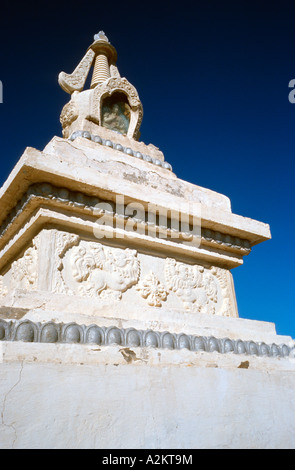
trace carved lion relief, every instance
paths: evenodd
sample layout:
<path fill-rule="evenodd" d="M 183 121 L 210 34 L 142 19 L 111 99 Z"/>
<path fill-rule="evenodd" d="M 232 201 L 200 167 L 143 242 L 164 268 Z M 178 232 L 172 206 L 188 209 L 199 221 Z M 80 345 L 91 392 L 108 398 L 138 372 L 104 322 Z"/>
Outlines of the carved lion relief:
<path fill-rule="evenodd" d="M 182 263 L 167 257 L 165 265 L 165 279 L 167 288 L 172 292 L 174 292 L 183 303 L 186 310 L 210 314 L 215 314 L 227 316 L 233 316 L 233 311 L 230 300 L 230 296 L 227 275 L 226 271 L 220 268 L 214 267 L 208 269 L 198 265 L 190 265 Z"/>
<path fill-rule="evenodd" d="M 110 298 L 110 300 L 121 300 L 122 293 L 138 282 L 140 270 L 139 263 L 136 250 L 107 247 L 95 242 L 89 242 L 81 240 L 78 245 L 70 248 L 66 254 L 63 263 L 63 270 L 62 275 L 67 286 L 73 291 L 83 296 L 99 297 L 100 298 Z"/>

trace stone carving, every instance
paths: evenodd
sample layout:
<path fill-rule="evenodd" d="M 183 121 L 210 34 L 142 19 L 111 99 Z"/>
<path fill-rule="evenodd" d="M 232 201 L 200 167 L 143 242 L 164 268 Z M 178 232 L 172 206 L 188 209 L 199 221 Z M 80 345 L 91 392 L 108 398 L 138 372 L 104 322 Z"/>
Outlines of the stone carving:
<path fill-rule="evenodd" d="M 65 324 L 52 321 L 45 323 L 33 322 L 29 320 L 13 321 L 7 321 L 0 319 L 0 341 L 16 341 L 50 343 L 65 343 L 96 344 L 102 346 L 116 344 L 121 346 L 134 347 L 149 347 L 171 349 L 185 349 L 196 352 L 214 353 L 226 354 L 230 353 L 240 355 L 256 356 L 277 358 L 294 357 L 295 348 L 284 344 L 267 344 L 263 342 L 245 341 L 240 339 L 236 340 L 228 338 L 216 338 L 213 336 L 199 336 L 184 334 L 185 333 L 176 334 L 168 332 L 160 332 L 152 330 L 137 330 L 133 328 L 123 329 L 115 326 L 105 327 L 101 327 L 95 324 L 87 325 L 80 325 L 74 322 Z"/>
<path fill-rule="evenodd" d="M 38 236 L 33 241 L 33 246 L 28 248 L 24 253 L 22 257 L 13 262 L 11 266 L 11 285 L 14 285 L 15 287 L 33 290 L 37 288 L 38 268 L 38 250 L 37 252 Z"/>
<path fill-rule="evenodd" d="M 120 74 L 118 68 L 115 64 L 110 64 L 110 73 L 111 77 L 120 78 Z"/>
<path fill-rule="evenodd" d="M 102 110 L 102 119 L 101 117 L 102 126 L 107 128 L 118 132 L 122 134 L 127 134 L 130 120 L 130 109 L 127 103 L 121 102 L 116 103 L 108 105 L 103 105 Z"/>
<path fill-rule="evenodd" d="M 79 114 L 79 110 L 77 106 L 74 101 L 71 100 L 66 104 L 62 110 L 60 117 L 60 121 L 62 125 L 63 131 L 63 135 L 65 138 L 68 134 L 68 129 L 71 124 L 77 119 Z"/>
<path fill-rule="evenodd" d="M 58 256 L 59 259 L 61 260 L 67 250 L 68 249 L 73 246 L 77 245 L 79 242 L 79 237 L 78 235 L 67 232 L 62 232 L 56 231 L 56 252 Z M 57 269 L 61 270 L 62 268 L 62 262 L 60 262 Z"/>
<path fill-rule="evenodd" d="M 52 288 L 54 292 L 59 293 L 72 293 L 66 285 L 64 279 L 62 275 L 62 271 L 64 267 L 63 260 L 64 255 L 69 248 L 78 244 L 79 242 L 79 235 L 73 234 L 66 232 L 62 232 L 55 230 L 55 263 L 56 269 L 55 276 L 53 282 Z"/>
<path fill-rule="evenodd" d="M 98 124 L 102 125 L 100 121 L 102 114 L 102 106 L 103 98 L 111 95 L 116 92 L 122 92 L 128 98 L 128 102 L 130 106 L 130 122 L 127 136 L 137 139 L 143 116 L 143 108 L 136 89 L 133 85 L 130 84 L 126 78 L 121 78 L 116 76 L 112 76 L 107 80 L 97 85 L 93 91 L 92 98 L 91 111 L 89 119 Z"/>
<path fill-rule="evenodd" d="M 89 72 L 91 66 L 93 62 L 95 56 L 95 52 L 91 49 L 89 49 L 80 62 L 72 74 L 67 74 L 63 72 L 60 73 L 58 79 L 59 84 L 63 90 L 70 94 L 76 91 L 82 91 Z"/>
<path fill-rule="evenodd" d="M 115 91 L 121 91 L 128 96 L 129 100 L 130 106 L 136 108 L 142 106 L 136 88 L 128 82 L 126 78 L 115 77 L 111 77 L 106 81 L 100 84 L 96 87 L 93 95 L 92 104 L 92 113 L 95 115 L 100 115 L 101 113 L 97 113 L 101 102 L 101 98 L 106 95 L 111 95 Z"/>
<path fill-rule="evenodd" d="M 140 267 L 136 250 L 128 249 L 123 249 L 107 247 L 95 242 L 89 242 L 81 240 L 78 246 L 75 246 L 69 250 L 67 260 L 70 267 L 71 280 L 67 277 L 73 289 L 81 295 L 92 296 L 98 296 L 101 298 L 108 298 L 111 300 L 120 300 L 123 292 L 138 282 Z"/>
<path fill-rule="evenodd" d="M 143 278 L 139 283 L 136 289 L 144 299 L 147 299 L 147 301 L 150 306 L 161 307 L 162 305 L 162 301 L 166 300 L 168 294 L 165 288 L 155 275 L 153 271 Z"/>
<path fill-rule="evenodd" d="M 225 271 L 219 268 L 214 267 L 207 269 L 202 266 L 196 265 L 190 265 L 178 262 L 175 259 L 167 258 L 165 265 L 165 274 L 166 286 L 180 298 L 187 310 L 196 311 L 201 313 L 216 314 L 227 316 L 232 316 L 232 310 L 230 305 L 227 281 L 225 277 Z"/>
<path fill-rule="evenodd" d="M 226 270 L 212 266 L 210 270 L 213 275 L 216 279 L 219 285 L 221 290 L 222 300 L 222 306 L 217 314 L 224 316 L 231 316 L 238 317 L 237 311 L 233 304 L 231 295 L 230 291 L 230 287 L 228 279 L 228 273 Z"/>

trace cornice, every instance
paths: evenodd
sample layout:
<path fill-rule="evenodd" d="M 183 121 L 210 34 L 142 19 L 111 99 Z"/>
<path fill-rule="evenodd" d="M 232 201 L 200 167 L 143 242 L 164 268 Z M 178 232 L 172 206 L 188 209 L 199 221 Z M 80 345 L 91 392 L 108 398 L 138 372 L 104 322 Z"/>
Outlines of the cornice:
<path fill-rule="evenodd" d="M 31 211 L 35 209 L 36 205 L 40 205 L 46 203 L 54 206 L 58 205 L 62 205 L 68 209 L 78 210 L 93 215 L 98 215 L 98 206 L 100 203 L 107 204 L 108 209 L 103 211 L 112 218 L 117 217 L 123 217 L 126 224 L 128 220 L 145 225 L 154 226 L 156 236 L 163 230 L 167 231 L 173 241 L 173 233 L 177 234 L 177 240 L 181 239 L 181 232 L 171 228 L 171 222 L 168 216 L 164 227 L 162 219 L 161 224 L 157 223 L 157 219 L 153 225 L 148 220 L 148 215 L 146 211 L 142 220 L 139 219 L 139 215 L 126 215 L 116 213 L 116 205 L 111 201 L 91 196 L 75 191 L 71 191 L 65 188 L 56 187 L 47 183 L 38 183 L 30 186 L 22 198 L 8 215 L 0 227 L 0 239 L 6 236 L 16 220 L 20 216 L 27 217 L 28 213 L 29 205 L 31 205 Z M 234 251 L 243 255 L 247 255 L 251 250 L 251 245 L 248 240 L 235 237 L 216 231 L 206 228 L 201 228 L 201 243 L 219 249 Z"/>

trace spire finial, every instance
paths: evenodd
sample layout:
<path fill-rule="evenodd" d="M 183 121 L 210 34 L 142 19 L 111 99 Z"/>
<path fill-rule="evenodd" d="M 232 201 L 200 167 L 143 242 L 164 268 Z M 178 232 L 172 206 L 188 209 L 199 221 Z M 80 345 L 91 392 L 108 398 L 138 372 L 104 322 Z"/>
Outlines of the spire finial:
<path fill-rule="evenodd" d="M 100 32 L 94 35 L 94 39 L 95 41 L 100 40 L 104 41 L 109 42 L 109 41 L 107 37 L 104 32 L 105 31 L 98 31 Z"/>

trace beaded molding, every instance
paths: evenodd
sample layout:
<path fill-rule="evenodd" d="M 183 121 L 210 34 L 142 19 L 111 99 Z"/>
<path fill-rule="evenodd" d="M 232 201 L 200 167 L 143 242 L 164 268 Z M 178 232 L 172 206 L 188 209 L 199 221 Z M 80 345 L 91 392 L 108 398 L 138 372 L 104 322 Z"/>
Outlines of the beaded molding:
<path fill-rule="evenodd" d="M 239 340 L 234 340 L 227 338 L 217 338 L 213 336 L 201 336 L 189 335 L 182 333 L 178 334 L 174 334 L 167 331 L 159 332 L 152 330 L 139 330 L 132 328 L 124 329 L 113 326 L 109 327 L 101 327 L 95 324 L 87 325 L 80 325 L 74 322 L 64 324 L 51 321 L 46 323 L 34 322 L 29 320 L 13 321 L 0 320 L 0 341 L 16 341 L 44 343 L 64 343 L 93 344 L 104 346 L 116 344 L 121 346 L 132 347 L 150 347 L 174 350 L 186 349 L 195 352 L 201 351 L 208 352 L 217 352 L 223 354 L 231 353 L 243 355 L 262 356 L 267 357 L 282 358 L 294 355 L 295 349 L 285 344 L 278 345 L 274 343 L 270 345 L 260 342 Z"/>
<path fill-rule="evenodd" d="M 151 156 L 144 154 L 138 151 L 133 150 L 129 147 L 125 147 L 118 143 L 114 143 L 114 142 L 108 139 L 104 139 L 97 135 L 93 135 L 86 131 L 77 130 L 72 133 L 68 140 L 73 141 L 78 137 L 82 137 L 92 141 L 101 145 L 109 147 L 127 154 L 127 155 L 136 157 L 145 161 L 156 165 L 172 171 L 172 166 L 167 162 L 152 158 Z"/>
<path fill-rule="evenodd" d="M 8 215 L 1 225 L 0 230 L 0 237 L 4 234 L 10 224 L 23 212 L 25 207 L 32 199 L 41 197 L 48 200 L 53 200 L 61 203 L 91 211 L 95 210 L 97 204 L 102 202 L 107 203 L 114 208 L 113 212 L 109 212 L 106 208 L 105 212 L 113 216 L 122 216 L 121 214 L 116 214 L 115 209 L 115 205 L 113 202 L 93 196 L 89 196 L 77 191 L 71 191 L 65 188 L 56 187 L 48 183 L 36 183 L 31 185 L 21 199 Z M 249 241 L 228 235 L 209 229 L 201 228 L 201 236 L 203 240 L 218 245 L 222 248 L 234 248 L 246 254 L 251 251 L 251 246 Z M 169 218 L 167 221 L 167 225 L 164 229 L 170 229 L 172 232 L 176 229 L 169 227 Z M 123 216 L 127 221 L 129 219 L 133 219 L 132 215 Z M 142 223 L 150 223 L 145 220 L 141 220 Z M 136 221 L 138 221 L 138 215 L 136 215 Z M 159 227 L 156 223 L 154 227 Z"/>

